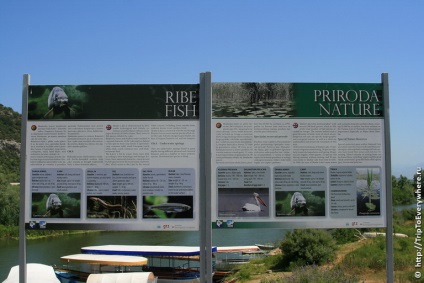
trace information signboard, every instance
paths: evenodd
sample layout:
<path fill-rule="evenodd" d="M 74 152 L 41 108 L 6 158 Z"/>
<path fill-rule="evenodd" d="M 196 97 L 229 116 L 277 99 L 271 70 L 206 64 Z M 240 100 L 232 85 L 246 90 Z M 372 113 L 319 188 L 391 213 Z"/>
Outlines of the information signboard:
<path fill-rule="evenodd" d="M 199 84 L 181 85 L 32 85 L 28 86 L 27 111 L 23 114 L 26 137 L 25 180 L 25 195 L 26 203 L 25 224 L 28 229 L 96 229 L 119 230 L 199 230 Z"/>
<path fill-rule="evenodd" d="M 382 84 L 304 83 L 212 83 L 211 121 L 212 155 L 212 228 L 308 228 L 385 227 L 386 204 L 385 129 L 385 104 Z"/>

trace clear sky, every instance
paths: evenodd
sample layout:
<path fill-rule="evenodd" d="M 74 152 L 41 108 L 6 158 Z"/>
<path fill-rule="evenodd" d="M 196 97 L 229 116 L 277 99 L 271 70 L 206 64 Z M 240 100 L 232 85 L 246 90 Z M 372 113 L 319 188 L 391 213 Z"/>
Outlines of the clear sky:
<path fill-rule="evenodd" d="M 424 80 L 424 0 L 399 1 L 389 0 L 328 1 L 270 0 L 265 1 L 251 0 L 157 0 L 153 1 L 135 0 L 114 1 L 110 0 L 36 1 L 1 0 L 0 5 L 0 103 L 21 113 L 22 77 L 25 73 L 31 74 L 31 84 L 159 84 L 198 83 L 200 72 L 210 71 L 214 82 L 329 82 L 380 83 L 382 73 L 389 72 L 392 158 L 392 175 L 412 177 L 418 165 L 424 166 L 423 125 L 424 97 L 421 84 Z"/>

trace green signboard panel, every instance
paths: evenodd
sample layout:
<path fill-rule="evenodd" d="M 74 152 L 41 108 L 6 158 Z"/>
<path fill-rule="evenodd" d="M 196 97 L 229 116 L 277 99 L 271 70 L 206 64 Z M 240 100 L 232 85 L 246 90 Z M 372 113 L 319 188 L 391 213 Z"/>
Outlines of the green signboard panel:
<path fill-rule="evenodd" d="M 293 87 L 295 109 L 294 116 L 297 117 L 336 118 L 379 118 L 383 117 L 384 111 L 382 88 L 381 84 L 346 84 L 339 83 L 335 84 L 323 83 L 295 83 Z"/>

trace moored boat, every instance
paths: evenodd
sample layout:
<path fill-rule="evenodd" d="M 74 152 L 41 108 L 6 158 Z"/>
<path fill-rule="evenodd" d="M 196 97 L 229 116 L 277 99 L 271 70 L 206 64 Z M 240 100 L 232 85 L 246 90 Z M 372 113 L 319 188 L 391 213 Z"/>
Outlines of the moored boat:
<path fill-rule="evenodd" d="M 217 270 L 223 271 L 227 271 L 233 269 L 234 265 L 238 265 L 248 263 L 251 259 L 264 256 L 265 254 L 260 248 L 256 246 L 232 246 L 218 247 L 217 249 L 216 262 L 216 266 Z"/>
<path fill-rule="evenodd" d="M 55 272 L 61 283 L 79 283 L 88 282 L 88 279 L 91 274 L 113 273 L 142 272 L 142 266 L 146 265 L 148 261 L 146 257 L 134 256 L 108 255 L 86 254 L 76 254 L 72 255 L 64 256 L 59 259 L 66 262 L 65 266 L 55 268 Z"/>
<path fill-rule="evenodd" d="M 53 268 L 54 267 L 38 263 L 28 263 L 26 267 L 26 274 L 27 278 L 26 283 L 60 283 L 59 279 L 56 276 Z M 20 283 L 19 274 L 19 265 L 12 267 L 9 273 L 7 278 L 2 283 Z"/>
<path fill-rule="evenodd" d="M 93 246 L 80 248 L 83 254 L 112 255 L 135 256 L 147 257 L 149 265 L 143 266 L 143 271 L 153 272 L 157 278 L 159 283 L 196 283 L 200 282 L 200 268 L 197 262 L 199 261 L 200 255 L 200 247 L 184 246 L 158 246 L 136 245 L 104 245 L 100 246 Z M 212 252 L 216 252 L 216 247 L 212 247 Z"/>
<path fill-rule="evenodd" d="M 153 273 L 145 272 L 132 272 L 128 273 L 115 273 L 95 274 L 88 275 L 87 283 L 131 283 L 135 282 L 140 283 L 157 283 L 157 278 L 154 277 Z"/>
<path fill-rule="evenodd" d="M 268 251 L 271 250 L 275 249 L 275 246 L 271 244 L 255 244 L 259 249 Z"/>

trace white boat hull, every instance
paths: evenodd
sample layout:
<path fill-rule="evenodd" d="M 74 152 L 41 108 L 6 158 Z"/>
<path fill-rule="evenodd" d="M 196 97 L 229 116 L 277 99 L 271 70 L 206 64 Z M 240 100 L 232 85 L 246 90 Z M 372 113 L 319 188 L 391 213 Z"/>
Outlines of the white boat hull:
<path fill-rule="evenodd" d="M 185 283 L 200 283 L 200 279 L 198 278 L 178 279 L 170 279 L 158 278 L 157 283 L 174 283 L 178 282 Z"/>
<path fill-rule="evenodd" d="M 160 283 L 200 283 L 200 279 L 198 278 L 192 278 L 182 279 L 184 278 L 178 279 L 170 279 L 160 278 L 156 278 L 157 281 L 155 282 Z M 80 281 L 76 279 L 63 277 L 59 277 L 60 282 L 63 283 L 88 283 L 85 281 Z"/>
<path fill-rule="evenodd" d="M 27 277 L 26 283 L 59 283 L 60 281 L 56 278 L 54 270 L 52 266 L 36 263 L 28 263 L 26 267 Z M 16 266 L 12 267 L 7 278 L 2 283 L 20 283 L 19 272 L 19 265 Z"/>

